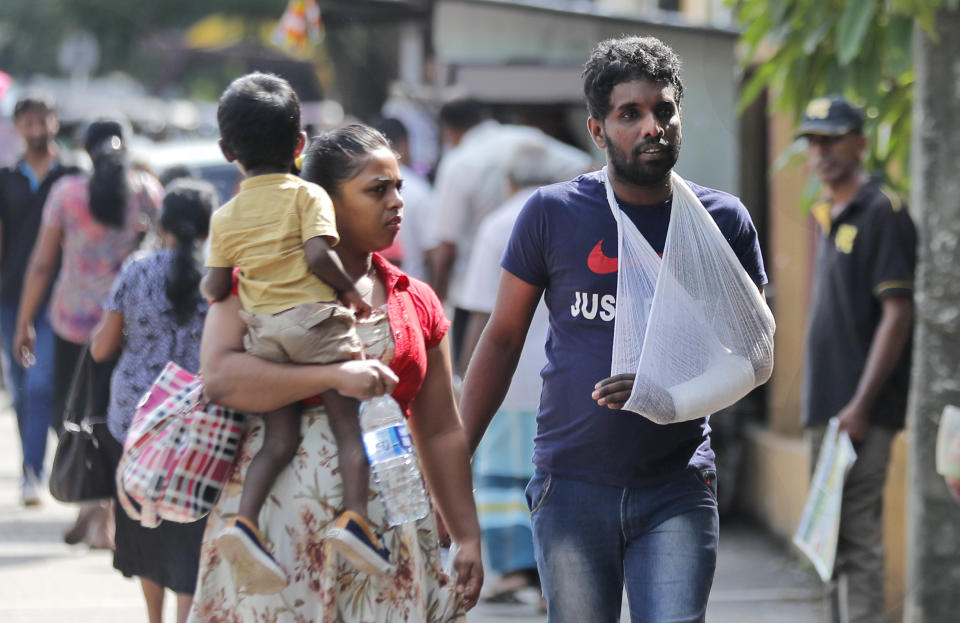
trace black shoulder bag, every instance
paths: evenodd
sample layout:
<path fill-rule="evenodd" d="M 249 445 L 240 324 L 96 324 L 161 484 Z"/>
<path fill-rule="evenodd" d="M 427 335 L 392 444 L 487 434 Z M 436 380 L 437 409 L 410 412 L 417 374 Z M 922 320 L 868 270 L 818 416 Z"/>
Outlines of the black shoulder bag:
<path fill-rule="evenodd" d="M 51 495 L 62 502 L 76 503 L 111 498 L 115 495 L 115 468 L 110 449 L 118 446 L 106 426 L 106 407 L 108 402 L 101 394 L 106 393 L 95 381 L 95 365 L 89 353 L 89 347 L 85 345 L 77 363 L 64 409 L 63 430 L 58 442 L 49 479 L 49 487 Z"/>

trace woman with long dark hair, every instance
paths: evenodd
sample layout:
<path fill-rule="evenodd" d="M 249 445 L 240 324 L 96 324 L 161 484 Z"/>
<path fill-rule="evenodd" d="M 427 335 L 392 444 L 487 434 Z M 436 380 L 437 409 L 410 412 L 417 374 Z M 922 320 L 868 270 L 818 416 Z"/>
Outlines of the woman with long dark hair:
<path fill-rule="evenodd" d="M 25 275 L 12 350 L 22 366 L 34 363 L 35 318 L 52 283 L 52 291 L 48 308 L 55 341 L 54 364 L 55 368 L 53 418 L 56 423 L 62 419 L 65 399 L 78 359 L 103 313 L 102 305 L 123 262 L 137 247 L 154 220 L 162 192 L 159 182 L 147 173 L 130 170 L 126 153 L 124 125 L 114 119 L 91 122 L 85 133 L 84 146 L 93 163 L 93 173 L 64 176 L 52 188 L 44 206 L 41 229 Z M 87 539 L 88 527 L 100 523 L 104 516 L 88 509 L 64 537 L 69 544 L 86 539 L 93 546 L 107 547 L 111 545 L 103 530 Z M 93 373 L 97 397 L 106 397 L 110 364 L 97 364 Z"/>
<path fill-rule="evenodd" d="M 216 204 L 216 192 L 212 185 L 196 180 L 180 179 L 168 186 L 163 201 L 158 232 L 164 248 L 142 255 L 137 253 L 122 268 L 104 305 L 106 311 L 91 340 L 90 351 L 94 361 L 105 361 L 120 353 L 112 375 L 109 408 L 107 412 L 108 429 L 119 444 L 123 444 L 140 398 L 169 360 L 192 372 L 198 371 L 200 342 L 208 304 L 200 295 L 198 286 L 201 276 L 201 247 L 208 234 L 210 216 Z M 161 623 L 165 588 L 177 595 L 177 621 L 185 622 L 192 600 L 205 521 L 183 524 L 163 522 L 156 528 L 144 528 L 115 504 L 116 540 L 114 567 L 126 576 L 139 577 L 146 602 L 150 623 Z"/>

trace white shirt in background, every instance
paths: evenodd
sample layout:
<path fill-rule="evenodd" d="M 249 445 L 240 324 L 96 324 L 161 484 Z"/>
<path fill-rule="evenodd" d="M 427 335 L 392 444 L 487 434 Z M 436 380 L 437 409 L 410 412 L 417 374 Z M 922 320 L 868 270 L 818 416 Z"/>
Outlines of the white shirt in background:
<path fill-rule="evenodd" d="M 463 277 L 477 230 L 485 217 L 505 202 L 508 196 L 507 166 L 511 155 L 519 147 L 526 144 L 544 145 L 552 158 L 559 162 L 550 169 L 561 168 L 586 171 L 592 163 L 589 154 L 550 137 L 535 127 L 501 124 L 493 120 L 487 120 L 470 129 L 464 136 L 460 144 L 443 158 L 438 168 L 434 198 L 435 211 L 434 230 L 436 241 L 452 243 L 457 246 L 457 257 L 450 277 L 448 299 L 462 308 Z"/>
<path fill-rule="evenodd" d="M 494 307 L 501 273 L 500 262 L 504 253 L 515 222 L 525 202 L 537 188 L 530 187 L 516 193 L 483 220 L 477 233 L 464 277 L 460 301 L 460 306 L 472 312 L 492 313 Z M 539 406 L 542 383 L 540 372 L 546 364 L 545 346 L 548 330 L 548 313 L 542 297 L 534 314 L 509 390 L 501 406 L 503 411 L 536 411 Z"/>
<path fill-rule="evenodd" d="M 404 254 L 402 265 L 404 272 L 413 277 L 426 281 L 428 275 L 425 252 L 437 245 L 434 236 L 434 223 L 433 190 L 427 180 L 402 163 L 399 168 L 403 179 L 401 194 L 404 200 L 403 219 L 399 235 Z"/>

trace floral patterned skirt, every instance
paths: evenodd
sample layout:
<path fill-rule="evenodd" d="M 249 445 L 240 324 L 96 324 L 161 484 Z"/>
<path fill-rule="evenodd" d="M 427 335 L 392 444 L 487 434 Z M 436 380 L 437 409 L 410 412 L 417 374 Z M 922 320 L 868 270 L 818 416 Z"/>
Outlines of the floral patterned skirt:
<path fill-rule="evenodd" d="M 325 534 L 341 510 L 342 484 L 338 469 L 337 448 L 322 406 L 302 414 L 302 442 L 295 458 L 279 476 L 260 514 L 259 524 L 269 550 L 285 569 L 290 582 L 283 592 L 273 595 L 253 595 L 236 591 L 229 565 L 219 557 L 212 542 L 229 518 L 237 512 L 246 470 L 264 440 L 262 419 L 254 416 L 230 478 L 209 518 L 202 548 L 198 582 L 190 618 L 191 622 L 236 623 L 367 623 L 408 622 L 412 623 L 466 621 L 452 583 L 441 568 L 436 521 L 433 512 L 420 521 L 393 527 L 387 526 L 382 505 L 371 483 L 368 517 L 381 534 L 396 566 L 395 574 L 375 578 L 355 570 L 326 544 Z"/>

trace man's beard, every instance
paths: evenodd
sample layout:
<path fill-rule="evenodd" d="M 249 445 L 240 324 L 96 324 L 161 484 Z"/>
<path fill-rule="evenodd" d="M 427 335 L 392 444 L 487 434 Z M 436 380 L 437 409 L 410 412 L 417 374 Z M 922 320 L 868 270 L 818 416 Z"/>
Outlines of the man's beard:
<path fill-rule="evenodd" d="M 45 153 L 47 150 L 49 142 L 49 138 L 45 137 L 43 138 L 33 138 L 25 140 L 27 150 L 33 153 Z"/>
<path fill-rule="evenodd" d="M 618 148 L 615 142 L 605 135 L 607 150 L 613 169 L 618 179 L 636 186 L 648 186 L 661 182 L 668 177 L 678 159 L 682 139 L 678 136 L 675 142 L 671 143 L 662 140 L 661 144 L 664 148 L 662 158 L 646 162 L 640 161 L 639 156 L 641 151 L 651 146 L 654 142 L 645 142 L 634 149 L 632 162 L 628 160 L 626 154 Z"/>

